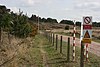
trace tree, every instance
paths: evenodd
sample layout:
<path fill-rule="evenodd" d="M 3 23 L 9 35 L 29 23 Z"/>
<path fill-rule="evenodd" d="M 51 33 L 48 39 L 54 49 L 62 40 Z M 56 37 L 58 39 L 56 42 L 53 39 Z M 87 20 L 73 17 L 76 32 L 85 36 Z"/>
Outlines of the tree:
<path fill-rule="evenodd" d="M 11 21 L 10 23 L 11 20 L 11 17 L 9 13 L 10 11 L 10 9 L 8 9 L 4 6 L 0 6 L 0 41 L 1 43 L 2 30 L 2 29 L 6 29 L 9 30 L 10 26 Z"/>
<path fill-rule="evenodd" d="M 36 22 L 37 20 L 37 16 L 32 14 L 32 15 L 29 19 Z"/>
<path fill-rule="evenodd" d="M 15 18 L 18 18 L 13 20 L 14 25 L 13 23 L 12 33 L 13 32 L 12 34 L 16 35 L 15 36 L 23 38 L 28 36 L 29 34 L 32 30 L 32 29 L 29 23 L 28 22 L 28 17 L 24 15 L 21 13 L 19 15 L 15 15 Z"/>
<path fill-rule="evenodd" d="M 40 19 L 43 21 L 41 22 L 46 22 L 46 19 L 44 18 Z"/>
<path fill-rule="evenodd" d="M 80 26 L 81 28 L 81 22 L 76 22 L 76 26 Z"/>
<path fill-rule="evenodd" d="M 65 24 L 73 25 L 74 24 L 73 21 L 69 20 L 61 20 L 60 23 Z"/>

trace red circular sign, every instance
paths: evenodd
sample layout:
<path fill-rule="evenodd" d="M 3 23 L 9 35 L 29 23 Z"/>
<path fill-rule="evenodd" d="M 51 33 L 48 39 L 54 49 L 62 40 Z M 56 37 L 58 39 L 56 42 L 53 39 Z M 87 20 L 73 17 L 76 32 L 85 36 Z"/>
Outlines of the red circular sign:
<path fill-rule="evenodd" d="M 84 20 L 85 23 L 88 24 L 91 22 L 91 18 L 89 17 L 85 17 Z"/>

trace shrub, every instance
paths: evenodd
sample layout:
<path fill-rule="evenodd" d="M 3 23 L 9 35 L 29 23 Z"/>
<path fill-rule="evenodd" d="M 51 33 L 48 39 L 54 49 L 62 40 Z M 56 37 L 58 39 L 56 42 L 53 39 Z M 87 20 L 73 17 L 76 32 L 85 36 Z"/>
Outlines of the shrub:
<path fill-rule="evenodd" d="M 69 30 L 69 26 L 65 26 L 65 30 Z"/>

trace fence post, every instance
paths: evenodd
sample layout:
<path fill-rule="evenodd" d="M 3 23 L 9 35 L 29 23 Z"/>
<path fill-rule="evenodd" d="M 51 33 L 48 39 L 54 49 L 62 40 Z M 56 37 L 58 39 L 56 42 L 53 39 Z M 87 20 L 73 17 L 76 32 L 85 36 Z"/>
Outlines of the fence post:
<path fill-rule="evenodd" d="M 52 41 L 54 47 L 54 32 L 53 34 L 53 43 Z"/>
<path fill-rule="evenodd" d="M 61 35 L 60 46 L 60 53 L 62 53 L 62 37 Z"/>
<path fill-rule="evenodd" d="M 84 44 L 82 40 L 81 43 L 81 50 L 80 61 L 80 67 L 84 67 Z"/>
<path fill-rule="evenodd" d="M 49 41 L 49 35 L 47 31 L 47 38 Z"/>
<path fill-rule="evenodd" d="M 51 35 L 50 39 L 51 37 L 51 44 L 52 42 L 52 32 Z"/>
<path fill-rule="evenodd" d="M 48 38 L 50 43 L 50 33 L 48 33 Z"/>
<path fill-rule="evenodd" d="M 70 38 L 68 36 L 68 45 L 67 50 L 68 48 L 67 53 L 67 60 L 69 63 L 70 59 Z"/>
<path fill-rule="evenodd" d="M 56 49 L 57 51 L 58 41 L 58 35 L 56 35 Z"/>

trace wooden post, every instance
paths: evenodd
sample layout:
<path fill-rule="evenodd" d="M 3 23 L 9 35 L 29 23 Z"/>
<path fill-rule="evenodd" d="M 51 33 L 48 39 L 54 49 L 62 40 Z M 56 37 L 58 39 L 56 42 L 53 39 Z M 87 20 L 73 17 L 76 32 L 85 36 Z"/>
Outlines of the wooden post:
<path fill-rule="evenodd" d="M 81 50 L 80 61 L 80 67 L 84 67 L 84 44 L 82 40 L 81 43 Z"/>
<path fill-rule="evenodd" d="M 61 35 L 60 46 L 60 53 L 62 53 L 62 37 Z"/>
<path fill-rule="evenodd" d="M 54 32 L 53 34 L 53 43 L 52 41 L 54 47 Z"/>
<path fill-rule="evenodd" d="M 48 33 L 49 37 L 49 43 L 50 41 L 50 33 Z"/>
<path fill-rule="evenodd" d="M 51 44 L 52 42 L 52 32 L 51 34 Z"/>
<path fill-rule="evenodd" d="M 58 35 L 56 35 L 56 49 L 57 51 L 58 41 Z"/>
<path fill-rule="evenodd" d="M 69 63 L 70 59 L 70 38 L 68 36 L 68 42 L 67 53 L 67 60 Z"/>

